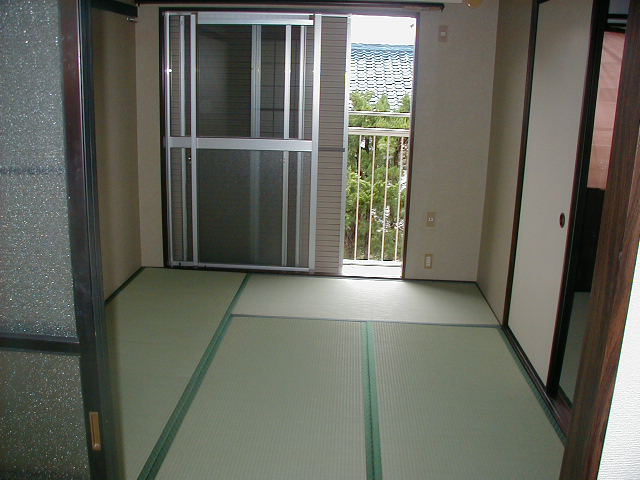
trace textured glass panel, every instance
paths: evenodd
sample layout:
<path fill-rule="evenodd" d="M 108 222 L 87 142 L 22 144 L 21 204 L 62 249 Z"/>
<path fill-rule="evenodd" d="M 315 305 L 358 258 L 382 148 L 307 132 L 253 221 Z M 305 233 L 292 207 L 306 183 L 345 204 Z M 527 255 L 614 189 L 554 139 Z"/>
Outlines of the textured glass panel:
<path fill-rule="evenodd" d="M 198 85 L 197 93 L 198 101 L 198 136 L 211 137 L 252 137 L 252 56 L 259 53 L 260 61 L 256 78 L 259 83 L 255 92 L 259 94 L 259 100 L 255 106 L 259 121 L 259 132 L 253 136 L 269 138 L 284 138 L 284 121 L 286 26 L 260 25 L 259 43 L 252 44 L 252 26 L 240 25 L 199 25 L 197 29 Z M 313 27 L 291 26 L 290 116 L 288 138 L 311 138 L 311 122 L 313 75 Z M 179 86 L 177 79 L 171 86 L 171 109 L 172 135 L 179 135 Z M 178 17 L 170 20 L 172 79 L 178 76 L 180 55 L 173 37 L 177 35 Z M 301 45 L 304 41 L 305 47 L 301 56 Z M 301 102 L 305 109 L 298 109 Z M 301 70 L 300 60 L 304 62 Z"/>
<path fill-rule="evenodd" d="M 190 51 L 190 15 L 171 15 L 169 19 L 169 41 L 170 93 L 170 124 L 171 136 L 190 136 L 190 88 L 191 84 Z"/>
<path fill-rule="evenodd" d="M 243 25 L 198 25 L 197 30 L 197 60 L 198 64 L 197 109 L 197 135 L 208 137 L 249 137 L 251 133 L 251 95 L 252 27 Z"/>
<path fill-rule="evenodd" d="M 3 0 L 0 15 L 0 132 L 0 330 L 19 333 L 75 336 L 75 329 L 69 244 L 62 87 L 59 13 L 57 0 Z"/>
<path fill-rule="evenodd" d="M 89 479 L 88 460 L 80 380 L 79 361 L 77 356 L 43 353 L 0 350 L 0 477 L 4 480 L 23 479 L 42 480 L 49 479 Z"/>
<path fill-rule="evenodd" d="M 285 71 L 285 26 L 261 26 L 261 66 L 260 89 L 260 137 L 266 137 L 283 138 L 284 116 L 284 93 Z"/>
<path fill-rule="evenodd" d="M 304 87 L 305 85 L 303 103 L 304 107 L 303 116 L 303 139 L 312 140 L 313 92 L 313 83 L 314 77 L 313 73 L 314 51 L 314 31 L 313 27 L 306 27 L 305 38 L 306 39 L 305 46 L 305 69 L 303 81 Z"/>
<path fill-rule="evenodd" d="M 191 234 L 192 230 L 191 213 L 191 149 L 172 148 L 170 151 L 171 163 L 171 220 L 173 261 L 188 261 L 192 260 L 191 249 Z"/>
<path fill-rule="evenodd" d="M 288 207 L 287 252 L 288 252 L 286 266 L 297 267 L 303 267 L 308 266 L 309 240 L 310 191 L 311 177 L 310 159 L 312 155 L 308 152 L 289 152 L 289 183 L 288 192 L 289 196 Z"/>
<path fill-rule="evenodd" d="M 292 267 L 295 263 L 295 238 L 308 239 L 309 198 L 308 194 L 310 153 L 300 153 L 300 163 L 296 152 L 220 150 L 198 150 L 198 216 L 199 260 L 205 263 L 213 263 L 267 265 L 283 265 L 282 248 L 283 210 L 287 219 L 287 237 L 284 247 L 287 252 L 287 262 L 283 264 Z M 288 203 L 283 203 L 285 160 L 288 159 Z M 296 234 L 296 211 L 298 200 L 300 205 L 301 230 Z M 308 250 L 303 246 L 300 254 L 306 263 L 308 257 Z M 300 182 L 297 177 L 299 164 L 301 171 Z M 296 194 L 300 184 L 300 196 Z"/>

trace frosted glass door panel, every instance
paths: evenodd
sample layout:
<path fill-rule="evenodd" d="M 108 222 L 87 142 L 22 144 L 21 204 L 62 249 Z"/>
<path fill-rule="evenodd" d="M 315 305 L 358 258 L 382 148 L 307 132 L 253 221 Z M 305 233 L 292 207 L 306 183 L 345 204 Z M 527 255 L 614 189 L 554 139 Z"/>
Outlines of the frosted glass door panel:
<path fill-rule="evenodd" d="M 79 357 L 70 355 L 0 350 L 0 389 L 2 396 L 0 403 L 0 477 L 4 480 L 32 479 L 36 480 L 45 479 L 73 480 L 88 479 L 89 473 L 80 378 Z"/>
<path fill-rule="evenodd" d="M 5 0 L 2 5 L 0 20 L 0 63 L 2 87 L 0 93 L 0 330 L 13 333 L 76 336 L 69 243 L 66 177 L 66 157 L 63 101 L 60 14 L 57 0 Z"/>

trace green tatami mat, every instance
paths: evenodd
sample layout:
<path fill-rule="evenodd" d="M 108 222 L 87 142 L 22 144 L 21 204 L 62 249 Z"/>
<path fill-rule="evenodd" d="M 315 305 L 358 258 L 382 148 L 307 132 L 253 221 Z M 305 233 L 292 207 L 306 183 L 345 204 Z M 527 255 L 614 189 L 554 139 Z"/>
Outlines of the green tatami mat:
<path fill-rule="evenodd" d="M 282 480 L 350 480 L 366 478 L 365 430 L 363 405 L 361 328 L 359 324 L 343 322 L 305 321 L 287 319 L 234 317 L 191 406 L 179 429 L 156 478 L 171 480 L 185 479 Z"/>
<path fill-rule="evenodd" d="M 235 273 L 156 269 L 152 268 L 143 271 L 107 305 L 107 324 L 113 370 L 113 385 L 119 422 L 121 453 L 123 458 L 125 479 L 130 480 L 137 478 L 207 346 L 244 278 L 244 274 Z"/>
<path fill-rule="evenodd" d="M 497 325 L 496 320 L 476 286 L 471 283 L 447 282 L 415 282 L 392 280 L 372 280 L 310 277 L 260 274 L 251 275 L 246 288 L 234 310 L 234 314 L 356 320 L 362 321 L 373 320 L 396 322 Z"/>
<path fill-rule="evenodd" d="M 517 366 L 497 329 L 393 324 L 374 324 L 383 480 L 557 480 L 563 453 L 563 446 L 530 387 Z"/>

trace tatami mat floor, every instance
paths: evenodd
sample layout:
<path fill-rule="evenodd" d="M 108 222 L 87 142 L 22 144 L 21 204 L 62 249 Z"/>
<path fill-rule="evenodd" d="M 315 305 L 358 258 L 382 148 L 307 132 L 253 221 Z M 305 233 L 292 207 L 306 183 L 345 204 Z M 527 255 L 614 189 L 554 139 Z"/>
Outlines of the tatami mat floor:
<path fill-rule="evenodd" d="M 156 269 L 145 269 L 107 305 L 125 479 L 391 479 L 557 479 L 563 445 L 506 345 L 495 320 L 474 284 L 348 279 Z"/>

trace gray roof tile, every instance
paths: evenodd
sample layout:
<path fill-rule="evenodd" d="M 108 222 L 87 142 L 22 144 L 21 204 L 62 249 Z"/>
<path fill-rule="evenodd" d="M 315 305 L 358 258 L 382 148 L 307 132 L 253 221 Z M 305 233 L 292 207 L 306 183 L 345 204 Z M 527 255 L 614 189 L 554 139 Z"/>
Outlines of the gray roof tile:
<path fill-rule="evenodd" d="M 409 45 L 361 44 L 355 43 L 351 45 L 350 78 L 350 91 L 373 92 L 373 103 L 377 102 L 386 92 L 392 110 L 397 110 L 400 106 L 403 98 L 406 94 L 411 95 L 413 80 L 414 47 Z"/>

